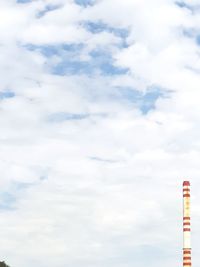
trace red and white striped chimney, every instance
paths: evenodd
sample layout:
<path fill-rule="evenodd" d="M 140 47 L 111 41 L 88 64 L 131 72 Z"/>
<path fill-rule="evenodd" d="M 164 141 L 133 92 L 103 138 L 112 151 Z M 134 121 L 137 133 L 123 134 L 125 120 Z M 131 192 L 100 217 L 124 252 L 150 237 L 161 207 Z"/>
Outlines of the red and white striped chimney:
<path fill-rule="evenodd" d="M 188 181 L 184 181 L 183 184 L 183 267 L 192 266 L 191 261 L 191 236 L 190 211 L 190 182 Z"/>

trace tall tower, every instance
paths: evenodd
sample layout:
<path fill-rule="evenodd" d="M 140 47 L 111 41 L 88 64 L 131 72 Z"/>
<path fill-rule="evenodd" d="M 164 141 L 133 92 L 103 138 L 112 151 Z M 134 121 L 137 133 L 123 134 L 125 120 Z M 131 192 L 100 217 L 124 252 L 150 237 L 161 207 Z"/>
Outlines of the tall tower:
<path fill-rule="evenodd" d="M 188 181 L 184 181 L 183 184 L 183 267 L 192 266 L 191 261 L 191 240 L 190 215 L 190 182 Z"/>

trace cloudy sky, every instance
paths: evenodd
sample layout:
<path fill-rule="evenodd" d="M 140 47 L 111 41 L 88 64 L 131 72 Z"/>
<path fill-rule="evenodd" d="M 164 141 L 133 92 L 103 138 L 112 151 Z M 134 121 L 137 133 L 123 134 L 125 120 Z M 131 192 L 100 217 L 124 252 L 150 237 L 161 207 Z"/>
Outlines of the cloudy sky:
<path fill-rule="evenodd" d="M 182 254 L 182 179 L 190 179 L 192 187 L 192 202 L 193 260 L 196 266 L 200 265 L 199 249 L 200 227 L 200 136 L 200 6 L 199 0 L 57 0 L 0 0 L 0 260 L 4 260 L 12 267 L 154 267 L 181 266 Z"/>

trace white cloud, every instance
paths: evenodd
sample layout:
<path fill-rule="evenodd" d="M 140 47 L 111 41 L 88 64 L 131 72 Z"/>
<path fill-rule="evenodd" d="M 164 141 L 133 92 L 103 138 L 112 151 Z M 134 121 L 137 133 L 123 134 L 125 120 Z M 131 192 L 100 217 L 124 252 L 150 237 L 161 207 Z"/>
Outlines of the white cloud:
<path fill-rule="evenodd" d="M 0 205 L 0 215 L 1 235 L 0 244 L 2 259 L 12 266 L 21 267 L 38 265 L 39 267 L 90 266 L 108 267 L 113 266 L 166 266 L 179 262 L 181 258 L 181 183 L 183 178 L 191 178 L 193 187 L 193 227 L 194 234 L 193 250 L 197 252 L 199 231 L 197 222 L 200 214 L 198 200 L 200 143 L 199 142 L 199 47 L 194 37 L 183 33 L 190 30 L 198 36 L 199 9 L 193 12 L 187 8 L 178 7 L 172 0 L 154 1 L 106 0 L 98 1 L 92 6 L 84 8 L 71 1 L 41 1 L 19 4 L 14 1 L 1 1 L 0 44 L 0 90 L 13 92 L 14 96 L 0 99 L 0 183 L 1 187 L 0 202 L 5 200 L 1 194 L 6 193 L 14 200 L 13 209 L 7 210 Z M 169 96 L 158 98 L 153 108 L 145 116 L 132 99 L 124 100 L 116 96 L 116 88 L 125 87 L 143 92 L 153 86 L 158 87 L 161 91 L 170 90 Z M 104 50 L 112 58 L 114 66 L 129 69 L 125 74 L 109 73 L 102 75 L 90 53 L 92 50 L 100 51 Z M 86 63 L 85 70 L 74 75 L 54 75 L 51 68 L 63 61 L 68 64 L 76 52 L 77 64 Z M 110 27 L 110 31 L 103 29 L 96 34 L 84 27 L 84 21 L 96 22 L 100 21 Z M 62 44 L 83 44 L 79 51 L 63 52 Z M 56 114 L 71 114 L 71 119 L 51 122 L 49 118 Z M 45 46 L 55 47 L 60 53 L 48 56 L 39 49 Z M 128 36 L 123 38 L 113 32 L 113 28 L 127 30 Z M 40 16 L 50 4 L 60 6 Z M 95 72 L 87 72 L 87 67 L 92 59 Z M 158 252 L 162 254 L 162 260 L 157 257 Z M 196 5 L 196 0 L 187 4 Z M 89 114 L 81 117 L 80 114 Z"/>

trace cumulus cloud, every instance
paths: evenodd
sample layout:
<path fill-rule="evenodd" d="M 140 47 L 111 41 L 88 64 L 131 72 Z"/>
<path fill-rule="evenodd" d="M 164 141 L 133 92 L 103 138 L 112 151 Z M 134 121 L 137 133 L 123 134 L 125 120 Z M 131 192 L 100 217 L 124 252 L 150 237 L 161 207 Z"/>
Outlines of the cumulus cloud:
<path fill-rule="evenodd" d="M 198 221 L 200 214 L 198 199 L 200 142 L 199 113 L 199 12 L 198 1 L 188 1 L 180 2 L 169 0 L 138 1 L 124 0 L 77 1 L 67 0 L 8 1 L 2 0 L 0 4 L 1 15 L 0 28 L 0 123 L 1 127 L 0 136 L 0 223 L 2 232 L 0 242 L 1 256 L 9 265 L 18 267 L 35 266 L 44 267 L 85 266 L 97 266 L 101 267 L 114 266 L 167 266 L 181 262 L 181 183 L 184 178 L 191 178 L 193 199 L 193 244 L 194 256 L 198 246 Z"/>

